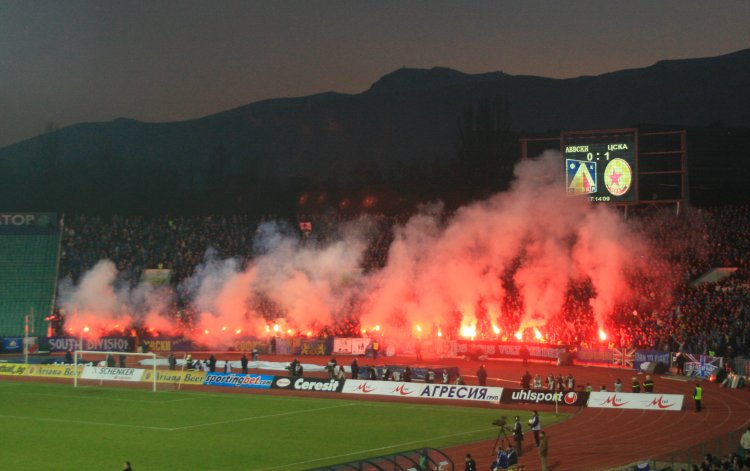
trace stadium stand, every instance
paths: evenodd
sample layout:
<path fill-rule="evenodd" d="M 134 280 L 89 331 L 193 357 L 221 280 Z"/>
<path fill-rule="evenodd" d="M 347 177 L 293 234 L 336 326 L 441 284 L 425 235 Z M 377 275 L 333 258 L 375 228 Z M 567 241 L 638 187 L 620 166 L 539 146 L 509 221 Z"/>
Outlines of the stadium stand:
<path fill-rule="evenodd" d="M 0 336 L 20 336 L 24 334 L 25 316 L 31 315 L 30 334 L 46 335 L 45 317 L 50 313 L 53 304 L 57 277 L 59 234 L 43 235 L 0 235 Z"/>

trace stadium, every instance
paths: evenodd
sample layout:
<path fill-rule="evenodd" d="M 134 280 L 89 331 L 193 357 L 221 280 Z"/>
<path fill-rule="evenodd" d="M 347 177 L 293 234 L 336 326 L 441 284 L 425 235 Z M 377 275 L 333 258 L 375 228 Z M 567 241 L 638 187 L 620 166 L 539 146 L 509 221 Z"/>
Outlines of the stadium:
<path fill-rule="evenodd" d="M 650 202 L 636 191 L 641 174 L 621 175 L 647 158 L 629 150 L 648 136 L 631 129 L 560 135 L 560 149 L 520 160 L 509 190 L 453 208 L 432 204 L 395 214 L 372 211 L 309 211 L 289 216 L 210 215 L 100 216 L 30 212 L 0 213 L 2 361 L 0 375 L 8 437 L 3 463 L 16 469 L 92 469 L 105 462 L 132 461 L 141 469 L 461 469 L 468 453 L 485 470 L 516 443 L 507 418 L 519 416 L 523 437 L 517 459 L 503 469 L 542 470 L 531 415 L 539 410 L 552 469 L 689 469 L 693 464 L 732 470 L 749 458 L 739 442 L 750 421 L 745 380 L 748 374 L 750 206 L 692 207 L 680 191 L 677 198 Z M 618 167 L 596 168 L 593 152 L 618 152 Z M 608 179 L 621 185 L 605 189 L 615 200 L 602 205 L 596 194 Z M 563 165 L 567 174 L 567 191 L 560 183 Z M 90 443 L 82 454 L 74 443 Z M 671 173 L 684 174 L 683 161 Z"/>
<path fill-rule="evenodd" d="M 0 1 L 0 404 L 1 470 L 244 471 L 750 471 L 750 50 L 747 46 L 750 2 L 663 1 L 659 2 L 381 1 L 20 1 Z"/>

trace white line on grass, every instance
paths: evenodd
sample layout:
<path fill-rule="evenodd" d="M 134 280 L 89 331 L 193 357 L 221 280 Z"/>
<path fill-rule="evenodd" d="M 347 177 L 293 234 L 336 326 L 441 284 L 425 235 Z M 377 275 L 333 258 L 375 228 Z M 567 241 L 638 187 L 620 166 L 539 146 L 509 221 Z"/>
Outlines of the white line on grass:
<path fill-rule="evenodd" d="M 326 457 L 303 461 L 302 462 L 288 463 L 283 465 L 267 468 L 263 468 L 258 471 L 268 471 L 290 467 L 304 465 L 321 461 L 329 460 L 347 457 L 361 454 L 377 452 L 397 448 L 401 448 L 407 445 L 411 445 L 425 442 L 431 440 L 436 440 L 477 433 L 495 430 L 494 428 L 485 428 L 464 432 L 434 437 L 426 437 L 426 438 L 409 442 L 401 442 L 395 445 L 387 446 L 356 451 L 343 454 L 333 455 Z"/>
<path fill-rule="evenodd" d="M 193 400 L 198 398 L 186 398 L 162 400 L 137 399 L 117 398 L 101 396 L 95 396 L 89 395 L 85 396 L 79 395 L 69 395 L 45 393 L 23 392 L 20 395 L 27 396 L 35 396 L 59 398 L 84 399 L 88 401 L 93 399 L 109 401 L 128 402 L 142 403 L 147 402 L 160 404 Z M 0 394 L 10 394 L 19 395 L 17 391 L 4 391 L 0 390 Z"/>
<path fill-rule="evenodd" d="M 1 418 L 38 421 L 49 422 L 67 423 L 87 425 L 94 425 L 115 427 L 130 428 L 164 431 L 168 431 L 172 429 L 161 427 L 136 425 L 86 421 L 66 419 L 59 419 L 44 417 L 16 416 L 8 415 L 0 415 Z"/>
<path fill-rule="evenodd" d="M 167 429 L 171 431 L 177 431 L 197 428 L 209 426 L 220 425 L 250 421 L 268 418 L 272 418 L 318 411 L 327 410 L 344 407 L 349 407 L 356 404 L 353 403 L 339 405 L 312 409 L 307 409 L 260 416 L 256 416 L 236 419 L 206 423 Z"/>

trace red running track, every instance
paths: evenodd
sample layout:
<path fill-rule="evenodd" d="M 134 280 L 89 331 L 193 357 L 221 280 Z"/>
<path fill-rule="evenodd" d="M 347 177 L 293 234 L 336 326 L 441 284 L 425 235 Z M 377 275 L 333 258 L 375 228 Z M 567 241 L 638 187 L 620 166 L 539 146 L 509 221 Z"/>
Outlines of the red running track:
<path fill-rule="evenodd" d="M 659 457 L 737 430 L 750 425 L 750 391 L 723 388 L 713 383 L 703 382 L 704 394 L 702 413 L 695 412 L 692 397 L 694 381 L 668 375 L 652 375 L 655 383 L 655 392 L 685 395 L 686 411 L 647 411 L 582 408 L 575 410 L 561 408 L 561 412 L 571 412 L 575 414 L 570 420 L 545 428 L 549 441 L 549 469 L 555 471 L 587 471 L 604 470 L 651 458 Z M 576 379 L 577 388 L 589 381 L 597 391 L 602 384 L 612 391 L 614 380 L 620 378 L 627 392 L 632 376 L 638 376 L 641 381 L 646 377 L 642 374 L 634 375 L 633 370 L 578 366 L 557 366 L 550 364 L 531 363 L 527 370 L 533 375 L 538 372 L 544 378 L 549 373 L 566 375 L 571 372 Z M 489 455 L 495 440 L 487 440 L 469 445 L 445 450 L 457 465 L 457 469 L 462 469 L 465 454 L 470 452 L 477 462 L 478 470 L 488 470 L 493 457 Z M 518 387 L 517 381 L 526 369 L 520 363 L 505 361 L 499 362 L 487 361 L 486 365 L 495 384 L 507 387 Z M 527 471 L 541 470 L 541 464 L 531 434 L 525 425 L 524 454 L 519 461 Z M 478 363 L 469 361 L 462 371 L 478 368 Z"/>

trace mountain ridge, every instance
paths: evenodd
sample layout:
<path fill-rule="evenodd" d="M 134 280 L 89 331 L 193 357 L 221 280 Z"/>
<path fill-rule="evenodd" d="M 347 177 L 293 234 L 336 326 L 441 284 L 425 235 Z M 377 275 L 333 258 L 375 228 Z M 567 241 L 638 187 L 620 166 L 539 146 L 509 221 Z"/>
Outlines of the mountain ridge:
<path fill-rule="evenodd" d="M 106 122 L 80 123 L 0 148 L 0 170 L 28 182 L 38 177 L 34 165 L 53 161 L 55 168 L 82 171 L 98 165 L 97 161 L 130 162 L 145 173 L 166 172 L 176 185 L 197 185 L 204 181 L 206 169 L 218 158 L 225 174 L 252 174 L 258 180 L 294 179 L 298 180 L 356 182 L 363 168 L 384 178 L 403 174 L 405 167 L 424 169 L 436 165 L 445 165 L 456 157 L 459 120 L 467 108 L 498 97 L 506 103 L 513 130 L 520 134 L 630 127 L 643 123 L 683 126 L 706 126 L 718 122 L 730 127 L 750 129 L 750 48 L 715 57 L 658 61 L 655 65 L 589 76 L 561 79 L 491 72 L 468 74 L 445 67 L 426 69 L 401 68 L 379 78 L 366 90 L 352 95 L 331 91 L 305 96 L 262 100 L 198 118 L 172 122 L 146 122 L 122 117 Z"/>

